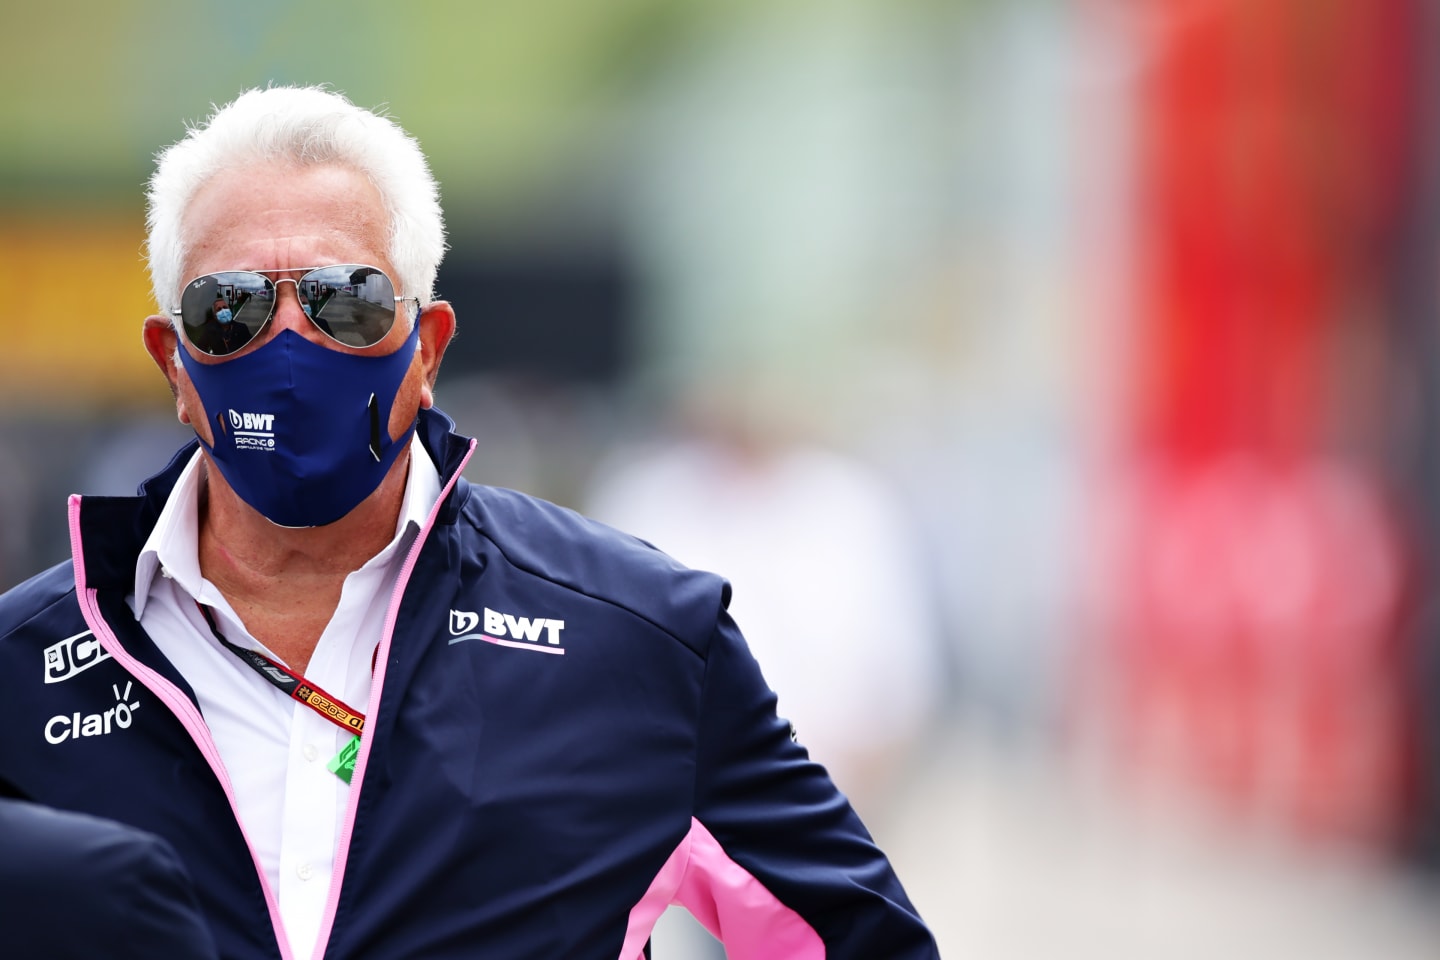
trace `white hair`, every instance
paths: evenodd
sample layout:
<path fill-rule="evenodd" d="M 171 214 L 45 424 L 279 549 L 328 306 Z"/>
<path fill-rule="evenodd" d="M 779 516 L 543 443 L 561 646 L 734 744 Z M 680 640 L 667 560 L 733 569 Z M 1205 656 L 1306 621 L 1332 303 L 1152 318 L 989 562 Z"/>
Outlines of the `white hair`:
<path fill-rule="evenodd" d="M 366 175 L 380 193 L 389 218 L 388 254 L 400 295 L 419 298 L 423 307 L 431 301 L 437 271 L 447 245 L 436 183 L 418 143 L 390 118 L 358 107 L 341 94 L 322 87 L 276 86 L 246 91 L 199 126 L 189 126 L 184 139 L 157 153 L 157 167 L 148 184 L 147 255 L 156 303 L 169 316 L 177 306 L 190 242 L 183 229 L 184 212 L 202 186 L 220 172 L 260 162 L 282 161 L 302 165 L 336 164 Z"/>

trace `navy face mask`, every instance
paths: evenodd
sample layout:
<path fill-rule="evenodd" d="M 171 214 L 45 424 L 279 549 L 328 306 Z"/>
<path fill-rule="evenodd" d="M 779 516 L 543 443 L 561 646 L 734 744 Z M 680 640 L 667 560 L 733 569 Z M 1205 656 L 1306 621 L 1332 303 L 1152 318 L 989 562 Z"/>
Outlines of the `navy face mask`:
<path fill-rule="evenodd" d="M 342 518 L 376 490 L 415 430 L 413 422 L 400 439 L 391 440 L 388 427 L 391 409 L 418 344 L 418 321 L 403 346 L 385 357 L 343 353 L 312 342 L 287 329 L 251 353 L 215 364 L 200 364 L 181 346 L 179 354 L 207 412 L 214 442 L 206 448 L 227 482 L 245 502 L 279 526 L 291 527 L 323 526 Z"/>

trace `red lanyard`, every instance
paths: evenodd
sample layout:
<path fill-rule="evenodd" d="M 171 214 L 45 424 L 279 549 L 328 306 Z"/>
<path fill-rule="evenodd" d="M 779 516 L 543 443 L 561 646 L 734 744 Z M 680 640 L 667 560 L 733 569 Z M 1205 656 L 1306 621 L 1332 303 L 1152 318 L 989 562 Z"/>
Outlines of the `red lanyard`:
<path fill-rule="evenodd" d="M 365 722 L 364 716 L 304 677 L 258 652 L 240 647 L 227 640 L 219 630 L 211 610 L 196 602 L 212 633 L 219 642 L 274 686 L 338 726 L 357 735 L 363 731 Z"/>

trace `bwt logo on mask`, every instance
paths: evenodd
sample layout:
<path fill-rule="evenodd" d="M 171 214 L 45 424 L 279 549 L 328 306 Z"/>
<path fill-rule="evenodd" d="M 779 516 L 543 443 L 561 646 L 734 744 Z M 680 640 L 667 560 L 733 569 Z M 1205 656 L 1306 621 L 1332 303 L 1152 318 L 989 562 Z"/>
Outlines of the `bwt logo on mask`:
<path fill-rule="evenodd" d="M 263 413 L 240 412 L 229 408 L 228 415 L 233 431 L 232 438 L 236 449 L 250 449 L 273 450 L 275 446 L 274 431 L 275 414 Z"/>
<path fill-rule="evenodd" d="M 236 431 L 264 431 L 268 432 L 273 430 L 274 414 L 242 413 L 229 409 L 229 415 L 232 426 Z"/>

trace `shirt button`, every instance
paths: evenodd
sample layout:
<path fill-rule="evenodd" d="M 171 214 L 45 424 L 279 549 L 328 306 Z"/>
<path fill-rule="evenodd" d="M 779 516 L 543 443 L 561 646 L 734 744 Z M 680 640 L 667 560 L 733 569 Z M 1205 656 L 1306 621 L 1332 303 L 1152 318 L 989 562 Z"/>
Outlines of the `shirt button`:
<path fill-rule="evenodd" d="M 307 881 L 312 878 L 314 872 L 312 865 L 307 862 L 299 865 L 296 872 L 298 877 L 303 881 Z"/>
<path fill-rule="evenodd" d="M 313 763 L 318 757 L 318 749 L 312 744 L 306 744 L 303 749 L 303 755 L 306 760 Z"/>

